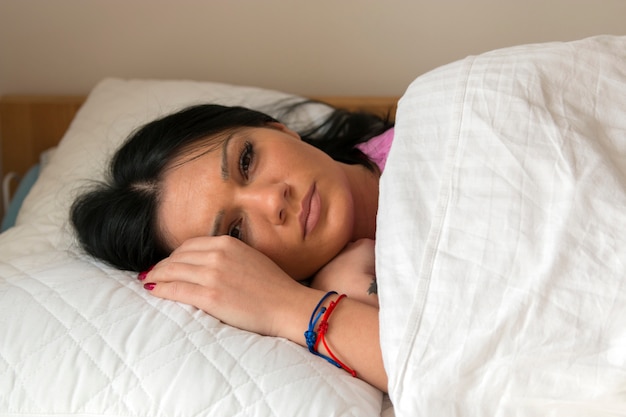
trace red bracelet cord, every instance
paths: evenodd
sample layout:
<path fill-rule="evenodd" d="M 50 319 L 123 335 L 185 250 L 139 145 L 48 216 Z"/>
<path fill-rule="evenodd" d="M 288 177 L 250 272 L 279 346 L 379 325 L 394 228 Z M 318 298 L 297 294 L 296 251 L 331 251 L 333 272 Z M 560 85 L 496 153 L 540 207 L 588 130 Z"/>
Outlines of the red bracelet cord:
<path fill-rule="evenodd" d="M 325 336 L 328 329 L 328 320 L 336 307 L 342 299 L 346 297 L 346 295 L 342 293 L 336 300 L 331 302 L 320 322 L 318 329 L 318 337 L 315 343 L 315 351 L 318 351 L 318 347 L 321 340 L 328 353 L 336 363 L 340 365 L 340 367 L 349 373 L 354 377 L 357 375 L 355 371 L 346 365 L 342 362 L 334 355 L 326 342 Z"/>

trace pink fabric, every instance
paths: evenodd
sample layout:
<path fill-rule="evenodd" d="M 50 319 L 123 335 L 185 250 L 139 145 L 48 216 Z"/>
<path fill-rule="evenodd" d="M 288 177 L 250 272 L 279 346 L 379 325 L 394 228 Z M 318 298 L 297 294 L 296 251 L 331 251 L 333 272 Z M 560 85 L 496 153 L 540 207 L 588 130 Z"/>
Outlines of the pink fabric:
<path fill-rule="evenodd" d="M 357 145 L 357 148 L 367 155 L 379 168 L 381 172 L 383 172 L 388 154 L 394 137 L 394 128 L 392 128 L 379 135 L 374 137 L 364 143 Z"/>

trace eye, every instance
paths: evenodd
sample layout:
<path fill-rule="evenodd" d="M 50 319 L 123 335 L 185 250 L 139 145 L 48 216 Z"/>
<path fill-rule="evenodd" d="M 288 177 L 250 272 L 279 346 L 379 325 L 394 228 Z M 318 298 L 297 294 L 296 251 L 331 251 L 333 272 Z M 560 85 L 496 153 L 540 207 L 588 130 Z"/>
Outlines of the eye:
<path fill-rule="evenodd" d="M 237 239 L 242 240 L 243 240 L 242 225 L 242 224 L 241 220 L 229 228 L 228 233 L 228 235 Z"/>
<path fill-rule="evenodd" d="M 254 158 L 254 148 L 250 142 L 246 141 L 241 151 L 239 159 L 239 169 L 241 174 L 243 178 L 248 179 L 249 170 Z"/>

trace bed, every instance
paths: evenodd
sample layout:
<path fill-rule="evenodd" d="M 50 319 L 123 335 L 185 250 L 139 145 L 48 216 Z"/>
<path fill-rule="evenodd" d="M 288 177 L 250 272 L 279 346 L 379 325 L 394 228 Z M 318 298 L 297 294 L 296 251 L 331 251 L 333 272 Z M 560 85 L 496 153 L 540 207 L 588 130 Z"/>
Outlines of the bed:
<path fill-rule="evenodd" d="M 381 181 L 376 249 L 383 359 L 389 378 L 389 396 L 329 365 L 291 342 L 234 329 L 193 308 L 147 296 L 132 274 L 118 271 L 86 256 L 77 246 L 66 218 L 70 200 L 90 180 L 99 178 L 109 156 L 129 132 L 143 122 L 187 104 L 209 101 L 260 107 L 291 96 L 280 92 L 208 82 L 105 79 L 86 97 L 10 97 L 2 100 L 3 169 L 25 173 L 45 149 L 55 148 L 20 209 L 16 224 L 0 236 L 0 415 L 211 416 L 575 416 L 626 415 L 626 37 L 600 36 L 577 41 L 517 46 L 463 59 L 416 77 L 397 104 L 395 139 Z M 380 98 L 334 98 L 333 104 L 393 112 L 397 97 Z M 327 111 L 321 107 L 292 123 L 306 123 Z"/>

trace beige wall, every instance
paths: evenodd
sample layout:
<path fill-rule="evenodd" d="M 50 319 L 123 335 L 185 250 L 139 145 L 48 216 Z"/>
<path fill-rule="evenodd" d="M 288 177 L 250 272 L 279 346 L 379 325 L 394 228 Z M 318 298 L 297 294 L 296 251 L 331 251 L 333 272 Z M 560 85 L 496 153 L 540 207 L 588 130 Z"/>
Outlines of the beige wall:
<path fill-rule="evenodd" d="M 185 78 L 253 85 L 306 94 L 398 95 L 417 74 L 471 54 L 516 44 L 557 40 L 571 40 L 603 33 L 626 35 L 626 0 L 309 0 L 74 0 L 0 0 L 0 93 L 86 93 L 99 79 L 108 76 L 154 78 Z"/>

